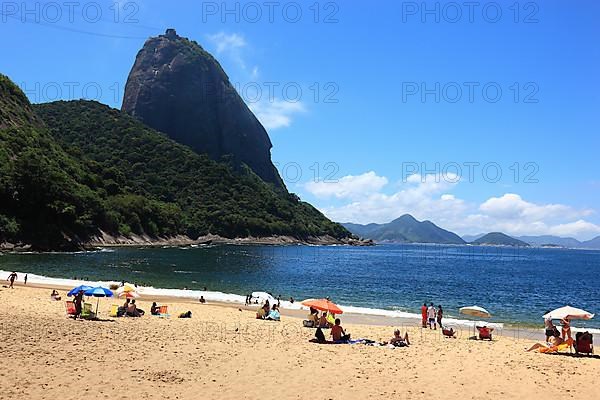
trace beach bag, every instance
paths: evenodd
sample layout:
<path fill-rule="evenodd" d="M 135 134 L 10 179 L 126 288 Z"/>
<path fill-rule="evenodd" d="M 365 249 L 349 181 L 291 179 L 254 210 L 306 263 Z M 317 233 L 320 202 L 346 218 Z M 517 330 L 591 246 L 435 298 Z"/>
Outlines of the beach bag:
<path fill-rule="evenodd" d="M 179 318 L 191 318 L 192 316 L 192 312 L 190 311 L 186 311 L 188 312 L 181 313 L 179 316 Z"/>
<path fill-rule="evenodd" d="M 313 328 L 314 326 L 314 321 L 310 320 L 304 320 L 303 322 L 303 326 L 309 328 Z"/>

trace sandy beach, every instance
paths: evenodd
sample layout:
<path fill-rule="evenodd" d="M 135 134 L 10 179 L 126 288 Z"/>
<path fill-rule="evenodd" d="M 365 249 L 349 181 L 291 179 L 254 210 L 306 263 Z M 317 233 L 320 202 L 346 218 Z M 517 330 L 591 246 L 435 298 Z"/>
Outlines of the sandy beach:
<path fill-rule="evenodd" d="M 423 330 L 415 325 L 401 328 L 409 331 L 411 347 L 394 349 L 361 345 L 321 345 L 309 343 L 315 331 L 301 327 L 300 318 L 285 314 L 280 323 L 256 320 L 252 310 L 235 307 L 162 299 L 160 303 L 169 305 L 171 317 L 167 319 L 147 315 L 141 318 L 107 318 L 111 303 L 121 303 L 121 299 L 100 299 L 100 321 L 75 321 L 65 316 L 64 302 L 51 302 L 48 289 L 18 286 L 14 289 L 0 288 L 0 352 L 2 356 L 1 379 L 4 383 L 0 399 L 78 399 L 88 396 L 111 399 L 289 399 L 293 398 L 338 399 L 430 399 L 453 398 L 466 399 L 593 398 L 598 389 L 597 377 L 600 373 L 600 361 L 596 358 L 528 353 L 524 351 L 533 341 L 503 335 L 490 342 L 472 341 L 463 332 L 458 339 L 443 339 L 437 331 Z M 390 340 L 393 326 L 342 323 L 354 338 L 367 338 L 379 341 Z M 177 314 L 191 310 L 193 319 L 177 319 Z M 140 299 L 139 307 L 148 311 L 151 303 Z"/>

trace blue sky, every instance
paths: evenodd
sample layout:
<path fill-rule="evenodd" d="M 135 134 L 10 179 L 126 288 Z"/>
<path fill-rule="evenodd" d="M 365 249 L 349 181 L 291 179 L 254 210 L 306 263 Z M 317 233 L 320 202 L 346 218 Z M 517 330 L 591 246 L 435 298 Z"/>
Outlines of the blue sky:
<path fill-rule="evenodd" d="M 144 40 L 173 26 L 179 34 L 196 40 L 219 59 L 234 84 L 268 130 L 274 145 L 272 153 L 289 187 L 337 221 L 386 222 L 406 212 L 464 234 L 500 230 L 516 235 L 549 233 L 586 239 L 600 235 L 600 179 L 597 161 L 599 144 L 600 26 L 596 22 L 600 7 L 595 1 L 481 2 L 471 10 L 461 2 L 356 2 L 275 1 L 270 9 L 267 2 L 212 2 L 180 1 L 173 3 L 144 0 L 98 2 L 81 1 L 70 7 L 58 2 L 3 2 L 0 18 L 1 43 L 0 71 L 15 80 L 34 102 L 90 97 L 119 108 L 127 75 Z"/>

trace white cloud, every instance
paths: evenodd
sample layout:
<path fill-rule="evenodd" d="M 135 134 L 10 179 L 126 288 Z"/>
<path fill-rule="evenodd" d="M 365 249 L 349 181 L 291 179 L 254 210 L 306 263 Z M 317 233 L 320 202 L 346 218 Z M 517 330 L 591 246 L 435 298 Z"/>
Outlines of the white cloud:
<path fill-rule="evenodd" d="M 306 190 L 317 197 L 323 198 L 334 197 L 342 199 L 345 198 L 355 198 L 358 196 L 364 196 L 381 190 L 388 182 L 387 178 L 378 176 L 372 171 L 356 176 L 349 175 L 342 178 L 335 182 L 320 181 L 318 182 L 312 181 L 305 184 Z"/>
<path fill-rule="evenodd" d="M 235 33 L 227 34 L 224 32 L 220 32 L 212 35 L 207 35 L 208 40 L 215 46 L 217 55 L 227 55 L 244 70 L 246 69 L 246 64 L 241 54 L 241 49 L 247 46 L 247 43 L 244 37 Z"/>
<path fill-rule="evenodd" d="M 508 219 L 518 219 L 530 221 L 553 219 L 575 218 L 587 216 L 591 214 L 591 210 L 576 210 L 565 205 L 557 204 L 548 204 L 540 205 L 525 201 L 517 194 L 505 194 L 501 197 L 494 197 L 489 199 L 480 205 L 479 209 L 488 215 L 499 218 Z"/>
<path fill-rule="evenodd" d="M 208 35 L 208 39 L 216 46 L 216 50 L 217 54 L 221 54 L 227 52 L 231 52 L 236 51 L 246 46 L 247 44 L 243 36 L 239 35 L 235 33 L 231 34 L 227 34 L 223 32 L 220 32 L 216 34 Z"/>
<path fill-rule="evenodd" d="M 388 179 L 372 171 L 356 176 L 347 176 L 334 183 L 306 183 L 303 188 L 320 199 L 332 198 L 338 200 L 346 200 L 346 204 L 325 206 L 320 209 L 332 219 L 340 222 L 379 223 L 388 222 L 407 212 L 422 220 L 427 219 L 446 229 L 462 234 L 470 234 L 501 231 L 511 235 L 545 235 L 570 236 L 584 240 L 600 235 L 600 226 L 584 219 L 593 214 L 594 210 L 578 209 L 562 204 L 540 204 L 527 201 L 517 194 L 511 193 L 487 199 L 480 204 L 467 202 L 450 193 L 461 181 L 454 176 L 429 175 L 425 176 L 414 175 L 409 177 L 391 194 L 384 192 Z"/>
<path fill-rule="evenodd" d="M 290 126 L 292 121 L 292 116 L 295 114 L 304 112 L 306 107 L 300 102 L 291 102 L 275 99 L 272 101 L 263 101 L 249 104 L 248 106 L 267 130 L 273 130 Z"/>

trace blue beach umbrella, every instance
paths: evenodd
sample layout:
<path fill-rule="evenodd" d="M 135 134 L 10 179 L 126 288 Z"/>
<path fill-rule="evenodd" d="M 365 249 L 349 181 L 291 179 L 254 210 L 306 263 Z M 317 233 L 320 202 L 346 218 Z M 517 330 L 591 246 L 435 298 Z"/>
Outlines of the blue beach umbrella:
<path fill-rule="evenodd" d="M 88 289 L 84 291 L 84 295 L 88 296 L 99 297 L 113 297 L 113 292 L 110 290 L 106 288 L 99 286 L 100 287 L 95 287 L 93 288 L 89 287 Z"/>
<path fill-rule="evenodd" d="M 77 294 L 81 291 L 85 291 L 84 292 L 92 288 L 91 286 L 83 285 L 76 287 L 71 290 L 67 293 L 67 296 L 73 296 Z"/>
<path fill-rule="evenodd" d="M 102 297 L 113 297 L 113 292 L 110 290 L 106 288 L 100 286 L 98 287 L 90 288 L 84 292 L 84 295 L 89 296 L 97 297 L 98 299 L 97 298 L 96 317 L 98 314 L 99 298 Z"/>

